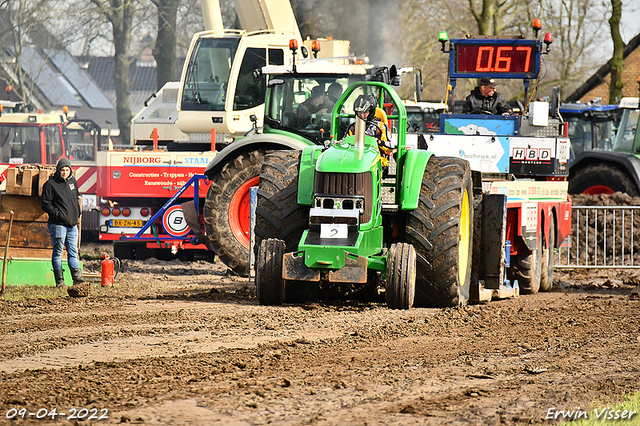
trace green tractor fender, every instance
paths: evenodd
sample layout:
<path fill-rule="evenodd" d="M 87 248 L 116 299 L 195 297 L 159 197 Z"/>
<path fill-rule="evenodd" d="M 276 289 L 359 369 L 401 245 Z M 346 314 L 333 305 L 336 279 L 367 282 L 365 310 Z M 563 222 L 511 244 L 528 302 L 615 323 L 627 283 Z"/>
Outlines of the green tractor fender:
<path fill-rule="evenodd" d="M 298 191 L 297 200 L 299 205 L 311 206 L 313 202 L 313 189 L 315 174 L 315 166 L 318 159 L 322 152 L 322 146 L 309 146 L 302 149 L 298 181 Z"/>
<path fill-rule="evenodd" d="M 402 176 L 400 182 L 400 206 L 401 210 L 413 210 L 417 208 L 424 173 L 429 160 L 434 153 L 430 151 L 420 150 L 413 149 L 406 152 L 403 163 L 402 172 Z"/>
<path fill-rule="evenodd" d="M 216 154 L 216 155 L 206 168 L 204 174 L 212 178 L 229 162 L 242 153 L 259 149 L 271 150 L 292 149 L 294 150 L 306 147 L 316 147 L 311 142 L 299 137 L 293 137 L 280 134 L 271 134 L 261 133 L 242 138 L 230 144 Z"/>

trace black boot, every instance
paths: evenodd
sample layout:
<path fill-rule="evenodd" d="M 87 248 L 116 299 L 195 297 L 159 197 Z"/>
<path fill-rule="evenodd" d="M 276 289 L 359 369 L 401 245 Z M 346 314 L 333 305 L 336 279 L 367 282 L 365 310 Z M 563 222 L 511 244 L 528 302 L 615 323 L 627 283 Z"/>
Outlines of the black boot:
<path fill-rule="evenodd" d="M 80 284 L 85 282 L 82 275 L 82 270 L 78 268 L 70 268 L 71 274 L 73 281 L 73 285 L 75 285 Z"/>
<path fill-rule="evenodd" d="M 57 288 L 64 288 L 65 286 L 64 278 L 63 273 L 64 271 L 61 269 L 54 269 L 54 273 L 55 283 Z"/>

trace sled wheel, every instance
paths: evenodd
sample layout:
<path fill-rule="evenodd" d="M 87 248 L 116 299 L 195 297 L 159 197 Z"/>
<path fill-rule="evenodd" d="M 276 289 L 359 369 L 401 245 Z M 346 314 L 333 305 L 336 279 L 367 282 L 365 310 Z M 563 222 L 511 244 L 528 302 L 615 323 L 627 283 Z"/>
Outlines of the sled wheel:
<path fill-rule="evenodd" d="M 282 240 L 274 239 L 267 239 L 262 241 L 259 247 L 256 265 L 256 275 L 255 277 L 257 297 L 261 305 L 283 305 L 285 298 L 285 281 L 282 277 L 283 256 L 285 251 L 285 245 Z"/>
<path fill-rule="evenodd" d="M 416 268 L 416 252 L 414 248 L 411 244 L 400 243 L 391 245 L 388 254 L 386 272 L 385 300 L 390 309 L 409 309 L 413 306 L 415 294 Z"/>
<path fill-rule="evenodd" d="M 546 292 L 551 290 L 553 285 L 554 263 L 555 233 L 555 222 L 553 214 L 550 219 L 549 230 L 549 236 L 548 240 L 544 240 L 542 244 L 541 264 L 541 268 L 540 291 Z"/>
<path fill-rule="evenodd" d="M 529 252 L 516 255 L 511 257 L 511 268 L 509 268 L 508 274 L 510 281 L 518 280 L 520 291 L 523 294 L 534 294 L 538 292 L 540 288 L 542 267 L 542 238 L 540 228 L 538 228 L 537 244 L 537 248 Z"/>
<path fill-rule="evenodd" d="M 236 158 L 230 160 L 212 180 L 204 206 L 204 223 L 206 234 L 211 246 L 222 262 L 237 273 L 244 276 L 249 274 L 249 194 L 251 186 L 257 185 L 264 156 L 264 150 L 256 150 L 239 154 Z"/>
<path fill-rule="evenodd" d="M 431 157 L 424 173 L 421 186 L 418 208 L 407 212 L 406 225 L 407 242 L 413 245 L 417 253 L 417 273 L 415 302 L 416 306 L 446 307 L 466 304 L 469 298 L 473 239 L 473 198 L 471 174 L 468 162 L 462 159 L 449 157 Z"/>
<path fill-rule="evenodd" d="M 580 194 L 580 193 L 592 195 L 599 194 L 612 194 L 616 192 L 622 192 L 634 197 L 640 196 L 640 192 L 633 180 L 627 173 L 615 165 L 605 163 L 603 164 L 589 164 L 573 173 L 570 179 L 568 192 L 571 194 Z"/>

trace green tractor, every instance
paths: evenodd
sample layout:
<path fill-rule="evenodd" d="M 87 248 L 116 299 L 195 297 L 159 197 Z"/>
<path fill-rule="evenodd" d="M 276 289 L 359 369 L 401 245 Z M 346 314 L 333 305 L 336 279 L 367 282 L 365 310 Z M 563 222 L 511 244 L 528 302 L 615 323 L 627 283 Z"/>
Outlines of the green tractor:
<path fill-rule="evenodd" d="M 348 87 L 333 109 L 331 128 L 331 143 L 326 146 L 310 146 L 300 150 L 272 151 L 266 155 L 260 175 L 256 211 L 255 237 L 256 251 L 255 277 L 259 302 L 264 305 L 275 305 L 320 295 L 339 295 L 357 298 L 383 296 L 391 309 L 409 309 L 414 305 L 443 307 L 465 304 L 470 297 L 473 236 L 473 198 L 472 173 L 466 160 L 450 157 L 434 157 L 431 151 L 408 148 L 406 144 L 407 115 L 402 101 L 390 86 L 381 82 L 357 82 Z M 365 93 L 374 94 L 382 108 L 382 100 L 391 101 L 397 114 L 387 116 L 394 123 L 397 146 L 390 165 L 383 168 L 381 153 L 376 139 L 364 134 L 364 122 L 351 112 L 356 95 Z M 340 128 L 355 118 L 355 134 L 340 139 Z"/>

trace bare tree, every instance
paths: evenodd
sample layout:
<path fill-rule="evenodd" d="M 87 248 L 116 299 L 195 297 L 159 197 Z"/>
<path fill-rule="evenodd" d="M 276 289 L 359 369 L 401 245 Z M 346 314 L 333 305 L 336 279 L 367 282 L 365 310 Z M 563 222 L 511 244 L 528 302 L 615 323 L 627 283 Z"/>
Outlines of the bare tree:
<path fill-rule="evenodd" d="M 51 8 L 53 2 L 45 0 L 40 0 L 33 2 L 22 0 L 5 0 L 0 2 L 0 45 L 3 46 L 0 74 L 6 85 L 12 85 L 14 95 L 23 103 L 42 110 L 45 106 L 33 95 L 36 88 L 36 83 L 45 65 L 45 60 L 53 51 L 65 45 L 61 41 L 50 36 L 45 27 L 45 23 L 52 17 Z"/>
<path fill-rule="evenodd" d="M 177 35 L 176 29 L 178 5 L 181 0 L 151 0 L 157 9 L 158 19 L 158 26 L 157 37 L 153 53 L 157 65 L 156 69 L 157 71 L 156 80 L 157 88 L 161 88 L 166 82 L 175 80 L 176 76 L 176 67 L 177 59 L 176 55 Z"/>
<path fill-rule="evenodd" d="M 469 5 L 468 9 L 476 23 L 478 31 L 478 35 L 499 35 L 504 34 L 506 30 L 511 30 L 518 27 L 524 14 L 521 12 L 526 9 L 527 1 L 517 0 L 468 0 Z"/>
<path fill-rule="evenodd" d="M 132 60 L 130 57 L 129 48 L 131 40 L 131 31 L 135 9 L 136 9 L 134 0 L 91 0 L 101 14 L 105 16 L 112 26 L 114 48 L 115 52 L 114 57 L 114 80 L 116 92 L 116 106 L 118 126 L 120 130 L 121 139 L 124 143 L 128 143 L 130 139 L 132 114 L 130 106 L 129 93 L 130 78 L 129 67 Z"/>
<path fill-rule="evenodd" d="M 602 40 L 602 32 L 605 22 L 601 17 L 607 13 L 598 0 L 539 0 L 537 6 L 543 22 L 543 32 L 551 32 L 554 38 L 550 54 L 543 56 L 544 62 L 541 74 L 545 81 L 539 85 L 540 91 L 550 91 L 551 87 L 558 86 L 563 93 L 568 93 L 583 83 L 586 77 L 598 67 L 603 59 L 601 52 Z"/>
<path fill-rule="evenodd" d="M 623 82 L 622 84 L 624 42 L 623 42 L 620 30 L 620 24 L 622 12 L 622 0 L 611 0 L 612 12 L 609 22 L 611 35 L 613 43 L 613 55 L 609 62 L 611 73 L 611 80 L 609 90 L 609 104 L 618 104 L 622 96 Z"/>

